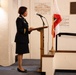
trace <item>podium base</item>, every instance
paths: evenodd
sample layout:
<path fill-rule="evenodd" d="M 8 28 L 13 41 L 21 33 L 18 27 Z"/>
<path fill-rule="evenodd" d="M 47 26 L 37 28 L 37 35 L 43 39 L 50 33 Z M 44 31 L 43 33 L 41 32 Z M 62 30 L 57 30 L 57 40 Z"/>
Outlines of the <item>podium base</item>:
<path fill-rule="evenodd" d="M 50 55 L 54 55 L 55 53 L 55 51 L 52 46 L 51 50 L 49 50 L 48 54 Z"/>
<path fill-rule="evenodd" d="M 41 68 L 40 68 L 36 71 L 38 72 L 42 72 Z"/>

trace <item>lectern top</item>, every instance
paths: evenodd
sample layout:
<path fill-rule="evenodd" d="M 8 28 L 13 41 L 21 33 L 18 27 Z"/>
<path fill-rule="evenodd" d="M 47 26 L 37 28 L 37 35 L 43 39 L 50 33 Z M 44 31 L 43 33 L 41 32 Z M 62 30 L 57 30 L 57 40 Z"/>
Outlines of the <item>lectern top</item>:
<path fill-rule="evenodd" d="M 39 27 L 32 29 L 34 30 L 38 30 L 46 28 L 48 28 L 48 26 L 41 26 L 43 27 Z"/>

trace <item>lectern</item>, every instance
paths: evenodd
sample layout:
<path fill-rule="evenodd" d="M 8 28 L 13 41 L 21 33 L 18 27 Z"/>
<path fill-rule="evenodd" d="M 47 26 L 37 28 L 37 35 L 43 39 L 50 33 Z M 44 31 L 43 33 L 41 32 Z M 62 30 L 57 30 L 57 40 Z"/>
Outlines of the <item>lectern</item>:
<path fill-rule="evenodd" d="M 48 28 L 48 26 L 45 26 L 36 28 L 32 29 L 34 30 L 38 30 L 40 33 L 40 69 L 38 70 L 42 71 L 42 55 L 44 55 L 44 29 L 47 28 Z"/>

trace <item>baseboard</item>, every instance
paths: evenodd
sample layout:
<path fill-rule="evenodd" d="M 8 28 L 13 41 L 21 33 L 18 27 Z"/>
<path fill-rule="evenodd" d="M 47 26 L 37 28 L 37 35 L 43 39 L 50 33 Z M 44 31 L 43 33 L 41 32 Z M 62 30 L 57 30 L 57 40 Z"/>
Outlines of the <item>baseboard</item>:
<path fill-rule="evenodd" d="M 54 75 L 55 75 L 56 72 L 68 73 L 76 73 L 76 70 L 71 70 L 67 69 L 69 70 L 63 69 L 56 69 Z"/>
<path fill-rule="evenodd" d="M 40 75 L 46 75 L 46 72 L 40 72 L 39 71 Z"/>

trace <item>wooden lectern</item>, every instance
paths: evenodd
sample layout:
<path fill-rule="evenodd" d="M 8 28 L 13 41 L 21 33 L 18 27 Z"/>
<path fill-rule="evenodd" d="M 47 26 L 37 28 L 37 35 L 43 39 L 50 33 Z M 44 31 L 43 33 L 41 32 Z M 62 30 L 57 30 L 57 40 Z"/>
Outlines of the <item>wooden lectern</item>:
<path fill-rule="evenodd" d="M 44 26 L 42 27 L 35 28 L 32 30 L 38 30 L 40 33 L 40 67 L 39 72 L 43 71 L 42 70 L 42 55 L 44 55 L 44 29 L 47 28 L 48 28 L 48 26 Z"/>

